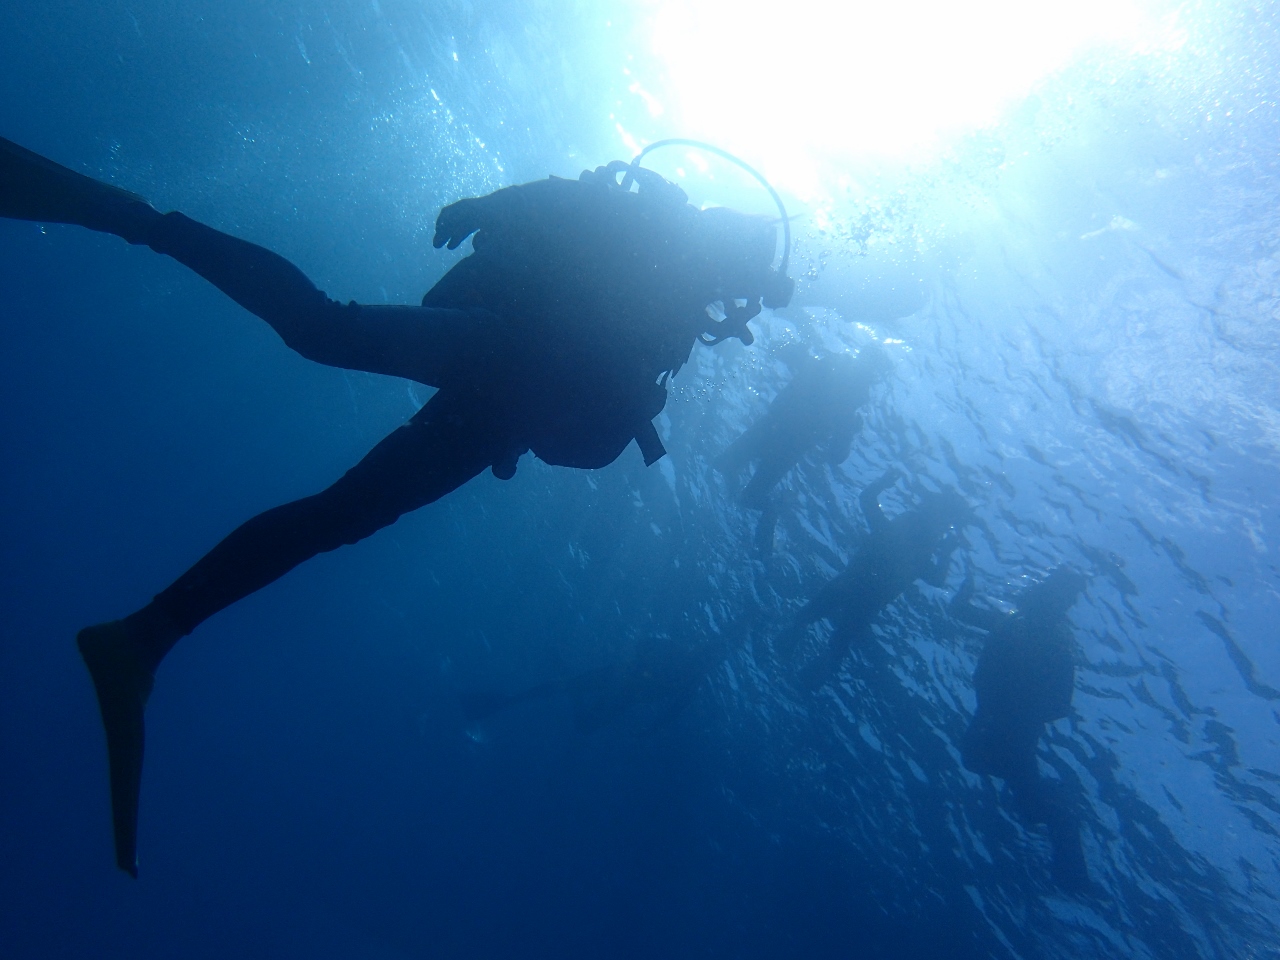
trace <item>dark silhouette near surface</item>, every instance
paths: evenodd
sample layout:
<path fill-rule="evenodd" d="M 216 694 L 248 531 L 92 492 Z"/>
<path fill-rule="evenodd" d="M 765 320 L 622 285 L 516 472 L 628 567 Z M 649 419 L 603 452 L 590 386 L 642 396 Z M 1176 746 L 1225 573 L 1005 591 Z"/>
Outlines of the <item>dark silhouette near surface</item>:
<path fill-rule="evenodd" d="M 870 639 L 871 626 L 883 610 L 919 578 L 940 587 L 944 581 L 952 554 L 961 542 L 957 528 L 969 511 L 961 495 L 951 490 L 920 493 L 919 504 L 890 520 L 879 504 L 879 495 L 898 479 L 891 471 L 863 491 L 859 499 L 871 532 L 843 571 L 827 582 L 801 610 L 780 643 L 782 656 L 792 657 L 810 625 L 825 618 L 836 628 L 828 645 L 801 673 L 808 686 L 816 688 L 833 675 L 851 648 L 865 645 Z"/>
<path fill-rule="evenodd" d="M 319 553 L 356 542 L 466 483 L 487 468 L 507 480 L 526 450 L 553 464 L 595 469 L 611 463 L 634 438 L 648 464 L 664 454 L 651 421 L 666 404 L 666 380 L 686 361 L 696 338 L 715 343 L 727 335 L 750 339 L 745 323 L 764 306 L 785 306 L 793 285 L 772 266 L 776 239 L 771 221 L 721 208 L 697 210 L 679 188 L 647 170 L 635 170 L 639 192 L 622 189 L 616 180 L 627 164 L 611 164 L 572 180 L 552 178 L 453 203 L 439 213 L 434 243 L 454 249 L 472 235 L 474 252 L 454 265 L 417 306 L 371 306 L 331 301 L 288 260 L 176 213 L 162 214 L 141 198 L 69 170 L 7 141 L 0 139 L 0 217 L 79 225 L 152 248 L 184 264 L 273 327 L 289 348 L 318 363 L 416 380 L 439 390 L 419 411 L 327 490 L 263 513 L 239 527 L 143 609 L 125 618 L 82 630 L 77 641 L 95 684 L 107 737 L 118 866 L 136 877 L 136 820 L 144 741 L 143 713 L 159 663 L 177 641 L 209 617 Z M 728 326 L 710 320 L 707 306 L 724 303 Z"/>
<path fill-rule="evenodd" d="M 648 707 L 657 710 L 659 723 L 674 718 L 691 702 L 706 679 L 733 651 L 733 644 L 724 633 L 688 649 L 673 649 L 670 645 L 651 642 L 642 645 L 633 658 L 542 683 L 514 693 L 471 691 L 459 695 L 464 715 L 469 724 L 479 722 L 520 704 L 565 697 L 572 701 L 575 724 L 580 732 L 592 733 L 610 724 L 633 708 Z"/>
<path fill-rule="evenodd" d="M 989 631 L 973 675 L 978 708 L 961 744 L 962 760 L 967 770 L 1004 779 L 1012 792 L 1019 815 L 1029 822 L 1046 825 L 1053 847 L 1053 877 L 1064 887 L 1078 891 L 1090 883 L 1077 825 L 1058 789 L 1039 774 L 1036 753 L 1045 725 L 1070 715 L 1075 675 L 1076 647 L 1066 615 L 1087 585 L 1083 574 L 1065 565 L 1052 571 L 1044 581 L 1026 589 L 1018 599 L 1016 612 L 1007 614 L 975 608 L 967 603 L 967 590 L 958 595 L 957 616 Z"/>
<path fill-rule="evenodd" d="M 883 377 L 891 364 L 882 347 L 873 343 L 865 346 L 855 359 L 844 354 L 815 357 L 808 353 L 794 363 L 794 375 L 762 416 L 718 458 L 716 467 L 729 478 L 752 465 L 755 469 L 740 496 L 744 505 L 763 512 L 757 530 L 757 545 L 763 554 L 771 551 L 778 508 L 771 495 L 777 484 L 810 452 L 820 449 L 825 460 L 834 466 L 848 458 L 853 440 L 861 425 L 860 409 L 867 402 L 872 386 Z"/>

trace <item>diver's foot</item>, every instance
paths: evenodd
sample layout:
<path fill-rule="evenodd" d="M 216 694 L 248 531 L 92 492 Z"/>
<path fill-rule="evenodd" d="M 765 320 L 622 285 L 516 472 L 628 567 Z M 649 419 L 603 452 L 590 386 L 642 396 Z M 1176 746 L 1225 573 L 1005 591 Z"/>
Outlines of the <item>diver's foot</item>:
<path fill-rule="evenodd" d="M 147 663 L 138 639 L 124 621 L 113 621 L 81 630 L 77 637 L 77 644 L 94 683 L 107 740 L 115 844 L 117 865 L 132 876 L 137 878 L 136 836 L 144 741 L 144 709 L 154 682 L 153 670 Z"/>
<path fill-rule="evenodd" d="M 74 224 L 120 236 L 132 243 L 143 243 L 152 223 L 161 215 L 144 198 L 75 172 L 0 137 L 0 217 L 38 222 Z"/>

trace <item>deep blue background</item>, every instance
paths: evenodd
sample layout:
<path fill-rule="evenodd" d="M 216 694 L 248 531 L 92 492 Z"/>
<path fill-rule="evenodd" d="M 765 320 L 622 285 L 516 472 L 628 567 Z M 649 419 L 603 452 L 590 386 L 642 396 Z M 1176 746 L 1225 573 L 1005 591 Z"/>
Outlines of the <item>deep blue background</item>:
<path fill-rule="evenodd" d="M 635 449 L 594 475 L 525 462 L 509 484 L 485 477 L 365 542 L 319 558 L 204 625 L 165 661 L 150 707 L 138 883 L 112 867 L 104 749 L 90 685 L 71 642 L 78 628 L 135 610 L 245 517 L 328 484 L 427 398 L 425 388 L 306 364 L 256 320 L 163 257 L 72 228 L 0 221 L 0 956 L 11 957 L 1274 957 L 1280 879 L 1275 530 L 1280 278 L 1274 37 L 1266 9 L 1226 4 L 1192 15 L 1188 47 L 1165 61 L 1087 62 L 1054 79 L 996 130 L 971 137 L 931 168 L 867 174 L 871 199 L 837 202 L 826 230 L 799 230 L 797 309 L 758 321 L 758 345 L 697 351 L 660 423 L 672 456 L 647 471 Z M 289 255 L 334 297 L 413 303 L 453 260 L 428 244 L 440 204 L 553 172 L 566 176 L 624 154 L 611 115 L 650 136 L 676 135 L 625 97 L 630 14 L 585 4 L 111 4 L 9 4 L 0 10 L 0 135 Z M 1095 891 L 1071 897 L 1050 882 L 1044 835 L 1021 824 L 997 784 L 962 771 L 954 745 L 974 705 L 969 680 L 980 639 L 947 616 L 944 601 L 970 575 L 996 604 L 1063 559 L 1097 574 L 1073 618 L 1082 651 L 1073 719 L 1054 725 L 1040 757 L 1079 809 Z M 857 491 L 889 466 L 962 489 L 977 515 L 943 591 L 915 588 L 883 618 L 886 665 L 856 662 L 817 698 L 792 690 L 770 651 L 779 626 L 858 546 Z M 783 484 L 777 554 L 766 563 L 752 553 L 753 520 L 709 463 L 787 381 L 787 344 L 854 350 L 873 337 L 890 342 L 896 369 L 843 467 L 806 463 Z M 733 652 L 682 705 L 634 706 L 594 733 L 577 730 L 570 697 L 550 697 L 468 727 L 457 692 L 523 687 L 629 659 L 649 643 L 689 650 L 729 629 Z"/>

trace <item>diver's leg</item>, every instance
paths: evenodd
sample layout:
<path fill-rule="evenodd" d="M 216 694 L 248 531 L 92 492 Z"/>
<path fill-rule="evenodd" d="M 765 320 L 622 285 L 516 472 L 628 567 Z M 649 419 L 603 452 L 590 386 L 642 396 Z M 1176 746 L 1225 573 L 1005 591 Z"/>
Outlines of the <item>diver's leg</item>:
<path fill-rule="evenodd" d="M 268 323 L 291 349 L 310 360 L 332 366 L 403 377 L 434 386 L 443 386 L 451 371 L 456 381 L 484 363 L 484 357 L 471 357 L 482 349 L 495 318 L 490 314 L 434 307 L 344 304 L 329 299 L 292 263 L 275 253 L 174 212 L 163 215 L 148 230 L 142 242 L 193 270 L 243 307 Z"/>
<path fill-rule="evenodd" d="M 854 649 L 860 648 L 870 636 L 869 626 L 854 630 L 844 628 L 838 625 L 828 643 L 813 660 L 804 666 L 800 672 L 800 681 L 803 688 L 811 692 L 816 692 L 826 683 L 838 676 L 841 665 Z"/>
<path fill-rule="evenodd" d="M 78 225 L 119 236 L 132 244 L 147 245 L 187 266 L 273 327 L 287 345 L 306 358 L 329 365 L 409 378 L 440 387 L 449 371 L 465 377 L 469 368 L 484 363 L 483 346 L 494 318 L 486 313 L 415 306 L 369 306 L 331 301 L 292 263 L 264 248 L 220 232 L 176 212 L 163 214 L 139 197 L 70 170 L 0 138 L 0 217 Z"/>
<path fill-rule="evenodd" d="M 75 172 L 0 137 L 0 217 L 46 223 L 74 224 L 124 237 L 132 241 L 161 215 L 141 197 Z"/>
<path fill-rule="evenodd" d="M 494 461 L 493 442 L 447 398 L 438 393 L 416 416 L 377 445 L 364 459 L 324 492 L 262 513 L 238 528 L 144 608 L 126 618 L 81 630 L 77 640 L 95 685 L 107 738 L 117 862 L 120 868 L 136 877 L 136 821 L 144 742 L 143 713 L 157 666 L 177 641 L 214 613 L 268 584 L 311 557 L 364 538 L 395 521 L 401 515 L 436 500 L 465 483 Z"/>
<path fill-rule="evenodd" d="M 747 467 L 754 458 L 748 442 L 752 434 L 748 432 L 736 440 L 717 457 L 713 463 L 714 468 L 728 479 L 734 479 L 736 474 Z"/>
<path fill-rule="evenodd" d="M 1020 814 L 1029 822 L 1044 824 L 1048 831 L 1051 844 L 1051 872 L 1055 881 L 1065 889 L 1074 892 L 1082 892 L 1089 887 L 1090 879 L 1081 841 L 1080 828 L 1060 794 L 1060 790 L 1040 775 L 1036 769 L 1035 748 L 1033 743 L 1024 761 L 1007 779 Z"/>
<path fill-rule="evenodd" d="M 1050 836 L 1052 851 L 1051 869 L 1054 880 L 1067 891 L 1082 892 L 1088 890 L 1091 883 L 1082 843 L 1079 824 L 1073 819 L 1067 810 L 1057 806 L 1046 823 Z"/>
<path fill-rule="evenodd" d="M 311 557 L 366 538 L 411 511 L 439 499 L 483 471 L 495 458 L 496 443 L 465 416 L 459 418 L 448 397 L 438 393 L 419 413 L 382 441 L 343 477 L 321 493 L 268 510 L 239 527 L 153 601 L 186 635 L 211 615 L 267 585 Z"/>
<path fill-rule="evenodd" d="M 756 470 L 745 487 L 741 496 L 742 503 L 749 508 L 764 510 L 768 508 L 772 491 L 794 464 L 783 459 L 765 456 L 759 459 Z"/>

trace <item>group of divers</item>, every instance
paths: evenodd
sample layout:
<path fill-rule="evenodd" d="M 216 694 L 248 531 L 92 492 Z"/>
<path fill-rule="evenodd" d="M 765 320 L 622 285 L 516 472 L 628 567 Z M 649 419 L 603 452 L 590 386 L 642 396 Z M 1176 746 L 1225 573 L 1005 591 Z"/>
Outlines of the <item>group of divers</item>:
<path fill-rule="evenodd" d="M 617 161 L 571 180 L 552 177 L 452 203 L 439 213 L 433 244 L 454 249 L 471 237 L 472 247 L 415 306 L 367 305 L 331 301 L 285 258 L 174 212 L 161 213 L 140 197 L 68 169 L 0 138 L 0 218 L 83 226 L 165 254 L 194 271 L 272 327 L 291 349 L 317 363 L 409 379 L 437 389 L 428 402 L 325 491 L 263 512 L 242 524 L 139 611 L 80 631 L 77 643 L 95 688 L 107 741 L 116 860 L 121 869 L 137 877 L 136 839 L 146 705 L 158 666 L 174 645 L 212 615 L 272 582 L 316 554 L 356 542 L 459 487 L 486 469 L 508 480 L 527 451 L 549 464 L 596 470 L 613 462 L 633 439 L 648 465 L 666 454 L 652 421 L 664 407 L 668 381 L 689 357 L 695 342 L 752 341 L 748 320 L 792 300 L 786 250 L 776 267 L 776 221 L 720 207 L 697 209 L 680 188 L 638 164 Z M 1053 786 L 1038 773 L 1037 747 L 1046 724 L 1070 715 L 1076 652 L 1067 613 L 1087 586 L 1084 574 L 1064 564 L 1012 600 L 1012 613 L 979 607 L 963 589 L 949 606 L 954 616 L 986 631 L 973 680 L 978 706 L 960 746 L 965 768 L 1004 780 L 1023 820 L 1048 828 L 1054 877 L 1075 889 L 1088 882 L 1077 824 Z M 825 584 L 775 637 L 775 652 L 813 690 L 832 677 L 850 651 L 874 644 L 873 624 L 919 579 L 941 587 L 969 508 L 956 491 L 914 488 L 915 506 L 889 517 L 879 497 L 900 479 L 892 470 L 862 491 L 860 503 L 869 531 L 845 569 Z M 793 377 L 764 414 L 715 463 L 728 479 L 751 471 L 741 501 L 758 512 L 757 545 L 772 544 L 777 513 L 771 491 L 803 459 L 819 449 L 833 465 L 846 460 L 872 389 L 892 364 L 873 343 L 856 355 L 807 356 L 793 362 Z M 732 651 L 723 636 L 680 656 L 646 658 L 511 693 L 463 695 L 464 710 L 475 721 L 529 699 L 565 695 L 580 705 L 584 725 L 600 726 L 617 708 L 651 699 L 680 705 Z M 804 658 L 811 626 L 822 619 L 835 627 L 821 654 Z"/>

